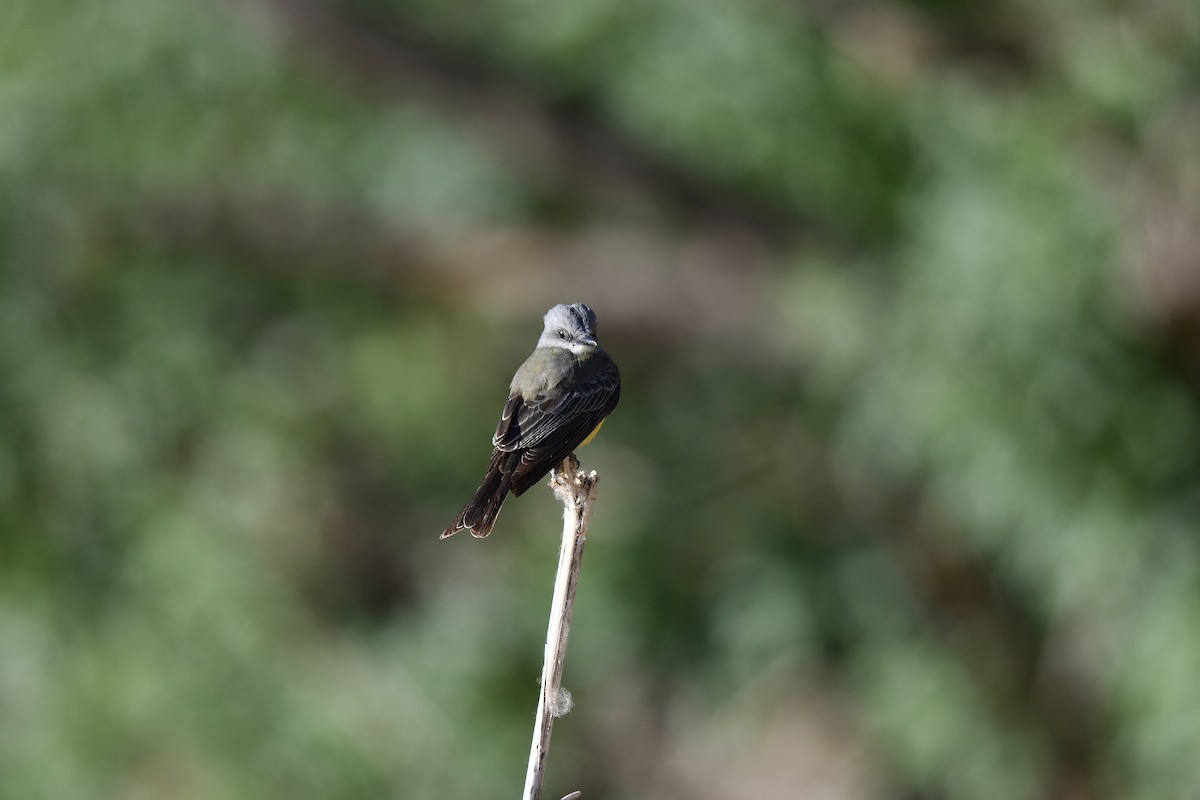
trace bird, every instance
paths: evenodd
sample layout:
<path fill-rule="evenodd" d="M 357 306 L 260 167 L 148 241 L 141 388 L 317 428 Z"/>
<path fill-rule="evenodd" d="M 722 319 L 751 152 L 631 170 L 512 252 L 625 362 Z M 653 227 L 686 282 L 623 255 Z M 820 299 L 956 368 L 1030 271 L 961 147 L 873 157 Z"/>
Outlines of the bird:
<path fill-rule="evenodd" d="M 544 327 L 534 351 L 516 371 L 491 443 L 493 451 L 481 484 L 451 525 L 440 534 L 442 540 L 466 528 L 478 539 L 489 536 L 504 501 L 509 494 L 520 496 L 581 446 L 590 442 L 619 401 L 621 382 L 618 368 L 596 339 L 596 317 L 591 308 L 581 303 L 553 305 L 544 316 Z"/>

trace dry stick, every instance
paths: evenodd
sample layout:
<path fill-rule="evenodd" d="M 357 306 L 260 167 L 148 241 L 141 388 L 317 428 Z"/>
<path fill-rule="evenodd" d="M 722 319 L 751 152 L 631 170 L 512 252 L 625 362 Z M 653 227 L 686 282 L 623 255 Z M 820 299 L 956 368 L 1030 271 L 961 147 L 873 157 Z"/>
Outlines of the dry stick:
<path fill-rule="evenodd" d="M 568 712 L 570 704 L 569 696 L 560 688 L 574 599 L 590 516 L 599 478 L 596 472 L 584 473 L 572 454 L 552 474 L 550 485 L 555 495 L 564 505 L 564 525 L 546 642 L 540 692 L 523 796 L 523 800 L 540 800 L 548 749 L 554 718 Z"/>

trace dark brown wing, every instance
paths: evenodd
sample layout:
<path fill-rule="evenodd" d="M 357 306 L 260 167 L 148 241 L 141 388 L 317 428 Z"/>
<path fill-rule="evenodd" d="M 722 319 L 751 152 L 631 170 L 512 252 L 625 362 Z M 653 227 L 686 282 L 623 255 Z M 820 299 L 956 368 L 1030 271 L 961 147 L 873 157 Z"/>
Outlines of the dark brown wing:
<path fill-rule="evenodd" d="M 552 397 L 537 396 L 527 401 L 514 394 L 506 405 L 492 443 L 499 450 L 521 455 L 512 468 L 512 492 L 518 495 L 537 482 L 576 448 L 617 405 L 620 393 L 620 377 L 616 365 L 609 361 L 599 370 L 572 390 Z"/>
<path fill-rule="evenodd" d="M 492 440 L 493 447 L 499 450 L 508 451 L 515 449 L 513 443 L 518 439 L 520 434 L 518 424 L 518 412 L 524 403 L 524 398 L 518 393 L 514 392 L 507 399 Z"/>
<path fill-rule="evenodd" d="M 490 533 L 505 497 L 510 492 L 519 495 L 542 478 L 576 448 L 617 405 L 620 393 L 620 376 L 615 365 L 605 357 L 602 364 L 589 363 L 592 373 L 571 390 L 551 396 L 539 395 L 527 401 L 518 391 L 511 394 L 504 405 L 493 439 L 494 450 L 485 476 L 476 492 L 455 520 L 441 535 L 443 539 L 463 529 L 470 529 L 475 537 L 485 537 Z"/>
<path fill-rule="evenodd" d="M 532 447 L 545 446 L 552 441 L 559 439 L 559 435 L 591 419 L 594 425 L 583 432 L 580 442 L 616 407 L 620 392 L 620 374 L 612 361 L 608 361 L 596 373 L 570 390 L 552 397 L 538 396 L 523 402 L 516 410 L 516 424 L 510 428 L 509 437 L 504 443 L 506 450 L 522 450 Z"/>

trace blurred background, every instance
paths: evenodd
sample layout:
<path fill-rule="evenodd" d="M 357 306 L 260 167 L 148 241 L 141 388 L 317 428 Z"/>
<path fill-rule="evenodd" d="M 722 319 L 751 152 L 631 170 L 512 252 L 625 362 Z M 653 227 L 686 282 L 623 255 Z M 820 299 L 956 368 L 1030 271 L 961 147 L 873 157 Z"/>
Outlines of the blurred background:
<path fill-rule="evenodd" d="M 581 789 L 588 800 L 846 800 L 1195 799 L 1200 790 L 1200 5 L 1186 1 L 874 0 L 486 0 L 5 0 L 0 14 L 0 799 L 501 798 L 519 795 L 528 750 L 561 516 L 548 489 L 511 501 L 490 540 L 436 539 L 477 485 L 510 374 L 532 347 L 549 304 L 586 301 L 624 378 L 623 403 L 581 459 L 603 475 L 564 677 L 578 704 L 555 728 L 546 797 Z"/>

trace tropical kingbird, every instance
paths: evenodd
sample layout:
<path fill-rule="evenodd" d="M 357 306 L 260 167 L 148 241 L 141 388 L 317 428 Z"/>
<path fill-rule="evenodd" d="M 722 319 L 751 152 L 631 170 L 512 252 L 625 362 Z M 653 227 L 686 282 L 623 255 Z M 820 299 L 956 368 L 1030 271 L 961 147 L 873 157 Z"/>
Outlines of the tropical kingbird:
<path fill-rule="evenodd" d="M 510 385 L 510 392 L 492 440 L 493 453 L 482 483 L 455 521 L 440 535 L 442 539 L 466 528 L 478 539 L 489 535 L 505 498 L 510 492 L 518 497 L 583 444 L 588 443 L 618 403 L 620 391 L 619 369 L 596 340 L 596 317 L 586 304 L 555 305 L 544 316 L 544 329 L 534 351 L 515 373 Z"/>

